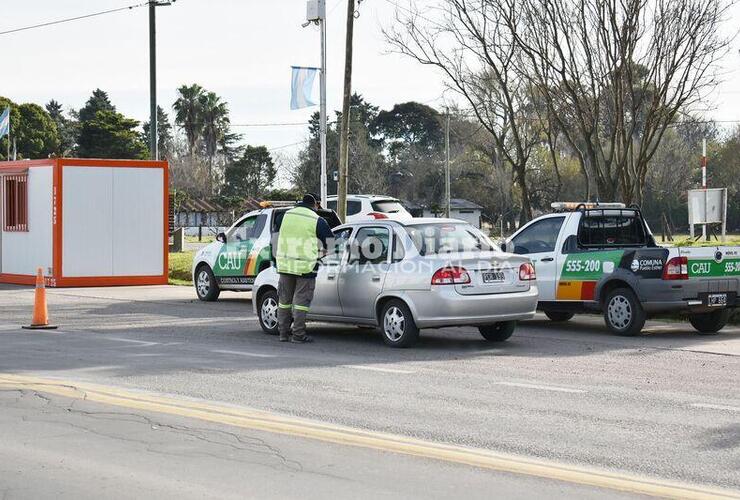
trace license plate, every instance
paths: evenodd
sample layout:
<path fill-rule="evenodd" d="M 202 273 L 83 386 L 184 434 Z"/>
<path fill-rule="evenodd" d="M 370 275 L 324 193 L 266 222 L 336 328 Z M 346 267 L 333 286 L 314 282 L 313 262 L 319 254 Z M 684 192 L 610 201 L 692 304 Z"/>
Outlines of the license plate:
<path fill-rule="evenodd" d="M 482 278 L 484 283 L 492 283 L 501 282 L 505 281 L 505 274 L 501 271 L 483 271 L 482 274 Z"/>
<path fill-rule="evenodd" d="M 707 305 L 710 307 L 723 307 L 727 305 L 727 294 L 724 293 L 720 294 L 709 294 L 707 300 Z"/>

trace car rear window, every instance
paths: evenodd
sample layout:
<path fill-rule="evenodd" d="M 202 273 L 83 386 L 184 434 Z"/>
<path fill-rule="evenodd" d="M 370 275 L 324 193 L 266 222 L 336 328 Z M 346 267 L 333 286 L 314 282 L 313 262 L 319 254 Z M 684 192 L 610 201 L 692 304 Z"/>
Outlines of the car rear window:
<path fill-rule="evenodd" d="M 370 203 L 374 211 L 384 213 L 398 213 L 405 212 L 405 209 L 399 201 L 393 200 L 382 200 Z"/>
<path fill-rule="evenodd" d="M 360 201 L 352 200 L 347 200 L 347 216 L 355 215 L 361 212 L 362 208 L 362 204 Z M 327 207 L 332 210 L 336 212 L 337 210 L 337 200 L 331 200 L 327 202 Z"/>
<path fill-rule="evenodd" d="M 484 235 L 468 224 L 452 224 L 440 223 L 438 224 L 423 224 L 407 226 L 405 228 L 420 255 L 427 255 L 469 251 L 488 251 L 495 250 L 494 246 Z"/>
<path fill-rule="evenodd" d="M 586 212 L 581 221 L 578 234 L 578 241 L 580 245 L 594 247 L 629 246 L 641 246 L 647 243 L 647 239 L 643 222 L 640 216 L 635 212 L 623 212 L 611 213 L 606 212 Z"/>

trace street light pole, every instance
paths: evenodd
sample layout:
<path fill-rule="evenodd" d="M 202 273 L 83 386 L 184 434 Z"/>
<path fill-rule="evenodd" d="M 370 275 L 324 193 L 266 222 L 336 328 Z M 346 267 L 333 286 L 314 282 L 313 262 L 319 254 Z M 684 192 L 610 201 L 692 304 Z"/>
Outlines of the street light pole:
<path fill-rule="evenodd" d="M 156 0 L 149 0 L 149 45 L 150 67 L 150 120 L 149 129 L 150 135 L 149 140 L 150 158 L 158 161 L 157 119 L 156 77 L 156 24 L 155 13 L 157 4 Z"/>
<path fill-rule="evenodd" d="M 321 203 L 323 207 L 327 207 L 327 146 L 326 142 L 327 126 L 326 95 L 326 14 L 325 3 L 321 1 L 321 18 L 320 22 L 321 36 L 321 62 L 320 85 L 320 137 L 321 159 L 321 178 L 320 189 Z"/>

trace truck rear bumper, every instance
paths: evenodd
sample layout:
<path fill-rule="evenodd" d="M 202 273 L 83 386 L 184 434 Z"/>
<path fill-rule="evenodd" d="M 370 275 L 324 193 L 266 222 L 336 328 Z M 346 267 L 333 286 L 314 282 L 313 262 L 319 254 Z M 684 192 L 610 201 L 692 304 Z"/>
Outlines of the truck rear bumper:
<path fill-rule="evenodd" d="M 645 311 L 650 313 L 683 311 L 700 313 L 715 310 L 721 307 L 708 307 L 706 298 L 711 294 L 727 294 L 727 307 L 738 307 L 738 284 L 740 280 L 736 278 L 720 278 L 715 279 L 663 280 L 642 280 L 639 284 L 638 295 Z"/>

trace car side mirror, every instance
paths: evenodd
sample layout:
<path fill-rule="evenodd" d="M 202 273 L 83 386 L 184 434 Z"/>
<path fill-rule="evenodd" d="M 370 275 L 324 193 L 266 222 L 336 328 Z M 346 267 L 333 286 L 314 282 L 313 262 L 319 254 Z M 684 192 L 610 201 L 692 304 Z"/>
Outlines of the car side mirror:
<path fill-rule="evenodd" d="M 506 240 L 500 240 L 499 242 L 499 246 L 503 252 L 506 252 L 507 250 L 507 245 Z"/>
<path fill-rule="evenodd" d="M 227 242 L 227 238 L 225 234 L 226 233 L 221 232 L 216 235 L 216 240 L 222 243 L 226 243 Z"/>

